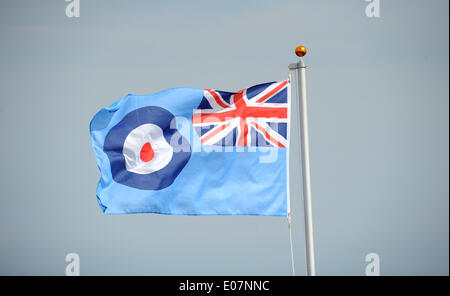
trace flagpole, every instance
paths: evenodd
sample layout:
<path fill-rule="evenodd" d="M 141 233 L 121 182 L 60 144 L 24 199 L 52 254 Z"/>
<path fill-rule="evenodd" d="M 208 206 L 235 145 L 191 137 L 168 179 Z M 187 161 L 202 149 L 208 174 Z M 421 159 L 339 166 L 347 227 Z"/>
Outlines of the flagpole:
<path fill-rule="evenodd" d="M 308 276 L 315 276 L 314 242 L 313 235 L 312 215 L 311 194 L 310 167 L 309 146 L 308 125 L 306 93 L 306 66 L 302 58 L 306 53 L 306 48 L 302 46 L 298 46 L 295 51 L 296 55 L 300 57 L 299 62 L 289 65 L 289 70 L 297 70 L 297 79 L 298 87 L 297 91 L 299 106 L 300 132 L 301 150 L 302 173 L 303 181 L 304 214 L 305 224 L 306 261 L 307 273 Z"/>

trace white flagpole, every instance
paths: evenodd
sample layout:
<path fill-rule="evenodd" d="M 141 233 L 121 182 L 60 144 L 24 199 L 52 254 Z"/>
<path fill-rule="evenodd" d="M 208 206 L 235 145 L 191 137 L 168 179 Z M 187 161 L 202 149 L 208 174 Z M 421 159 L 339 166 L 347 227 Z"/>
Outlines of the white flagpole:
<path fill-rule="evenodd" d="M 305 229 L 306 256 L 307 276 L 315 276 L 314 242 L 313 235 L 312 215 L 311 194 L 310 167 L 309 147 L 308 124 L 307 112 L 306 89 L 306 66 L 302 58 L 306 53 L 306 47 L 300 46 L 296 48 L 295 52 L 300 58 L 300 62 L 289 65 L 289 70 L 297 70 L 297 76 L 298 88 L 297 90 L 299 106 L 300 128 L 300 133 L 302 165 L 303 189 L 304 207 Z"/>

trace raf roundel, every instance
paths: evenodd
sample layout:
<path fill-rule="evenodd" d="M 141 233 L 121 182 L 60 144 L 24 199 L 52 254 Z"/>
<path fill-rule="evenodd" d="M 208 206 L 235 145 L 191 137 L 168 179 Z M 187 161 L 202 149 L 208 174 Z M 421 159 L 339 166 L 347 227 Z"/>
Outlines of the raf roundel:
<path fill-rule="evenodd" d="M 174 149 L 171 144 L 175 143 L 179 143 L 181 138 L 184 143 L 188 141 L 175 129 L 170 126 L 177 126 L 172 121 L 176 118 L 168 111 L 160 107 L 152 106 L 137 109 L 128 113 L 119 123 L 110 130 L 105 139 L 103 150 L 108 156 L 111 166 L 111 171 L 113 179 L 118 183 L 131 187 L 146 190 L 160 190 L 171 185 L 190 159 L 191 154 L 190 147 L 182 149 Z"/>
<path fill-rule="evenodd" d="M 157 125 L 149 123 L 140 126 L 131 131 L 126 138 L 123 147 L 123 154 L 125 158 L 126 170 L 132 172 L 139 174 L 149 174 L 160 170 L 168 165 L 172 159 L 173 155 L 173 149 L 164 137 L 162 129 Z"/>

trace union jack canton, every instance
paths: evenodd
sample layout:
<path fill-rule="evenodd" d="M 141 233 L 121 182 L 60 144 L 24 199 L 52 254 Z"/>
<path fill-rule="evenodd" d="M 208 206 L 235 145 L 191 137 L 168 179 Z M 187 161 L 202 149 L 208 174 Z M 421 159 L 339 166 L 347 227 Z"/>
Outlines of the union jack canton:
<path fill-rule="evenodd" d="M 192 121 L 194 127 L 203 145 L 236 146 L 264 146 L 279 147 L 283 148 L 287 147 L 288 101 L 288 80 L 280 82 L 274 82 L 261 84 L 233 93 L 208 89 L 204 89 L 204 96 L 198 107 L 194 110 Z"/>

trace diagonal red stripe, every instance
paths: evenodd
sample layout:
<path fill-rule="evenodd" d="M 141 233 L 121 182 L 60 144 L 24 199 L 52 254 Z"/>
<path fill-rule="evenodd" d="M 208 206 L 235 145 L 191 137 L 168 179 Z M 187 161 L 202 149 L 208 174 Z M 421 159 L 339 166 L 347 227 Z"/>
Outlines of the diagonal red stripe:
<path fill-rule="evenodd" d="M 273 138 L 272 138 L 264 128 L 260 126 L 256 123 L 255 122 L 251 122 L 251 124 L 265 135 L 270 141 L 274 143 L 280 147 L 286 148 L 285 147 L 284 145 Z"/>
<path fill-rule="evenodd" d="M 224 108 L 228 108 L 229 106 L 225 104 L 224 103 L 221 99 L 217 93 L 209 89 L 204 89 L 207 91 L 213 96 L 218 105 L 219 105 Z"/>
<path fill-rule="evenodd" d="M 256 101 L 258 103 L 260 103 L 264 101 L 271 96 L 276 93 L 287 85 L 287 81 L 288 80 L 284 81 L 278 86 Z"/>
<path fill-rule="evenodd" d="M 230 125 L 230 123 L 227 123 L 227 124 L 219 126 L 215 130 L 210 133 L 208 133 L 205 137 L 201 139 L 201 143 L 204 143 L 220 132 L 222 131 Z"/>

